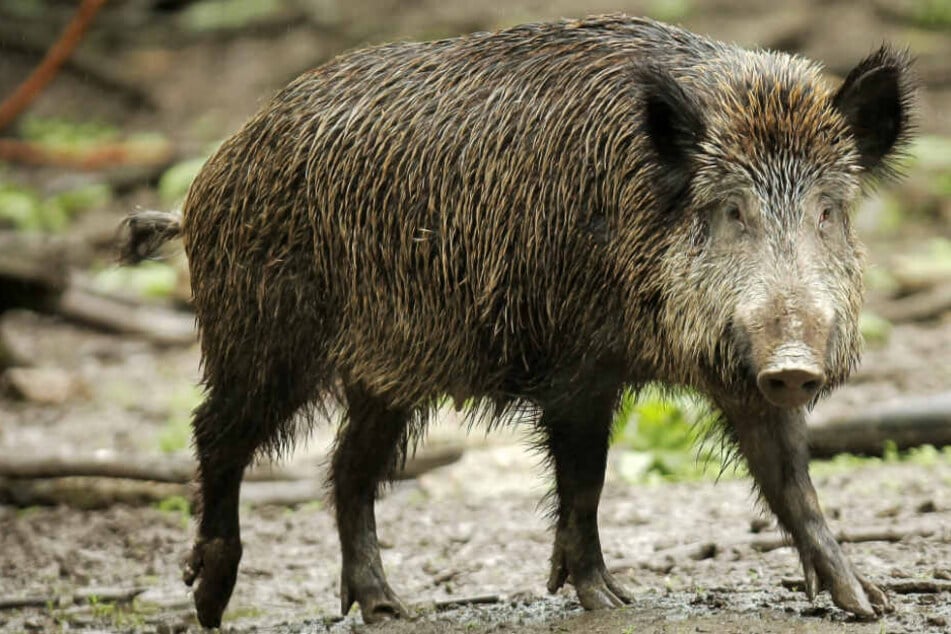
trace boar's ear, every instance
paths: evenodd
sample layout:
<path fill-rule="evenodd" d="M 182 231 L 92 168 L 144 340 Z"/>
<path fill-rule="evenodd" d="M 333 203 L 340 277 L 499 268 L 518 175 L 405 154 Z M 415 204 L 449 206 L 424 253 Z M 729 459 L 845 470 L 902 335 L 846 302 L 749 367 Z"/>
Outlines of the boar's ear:
<path fill-rule="evenodd" d="M 833 104 L 844 117 L 850 128 L 859 156 L 859 165 L 870 176 L 889 176 L 895 171 L 890 162 L 907 146 L 912 130 L 911 112 L 913 107 L 915 88 L 910 69 L 911 62 L 907 52 L 893 50 L 884 46 L 862 61 L 849 73 L 833 99 Z"/>
<path fill-rule="evenodd" d="M 639 81 L 644 107 L 644 129 L 662 166 L 658 176 L 669 192 L 676 195 L 688 184 L 693 172 L 695 155 L 704 132 L 704 121 L 700 113 L 700 107 L 695 98 L 666 72 L 655 67 L 649 67 L 640 72 Z"/>

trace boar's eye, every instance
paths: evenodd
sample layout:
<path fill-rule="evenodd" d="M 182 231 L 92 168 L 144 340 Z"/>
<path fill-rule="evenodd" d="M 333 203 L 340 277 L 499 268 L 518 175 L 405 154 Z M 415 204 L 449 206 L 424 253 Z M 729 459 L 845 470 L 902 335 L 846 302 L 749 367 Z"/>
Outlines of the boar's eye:
<path fill-rule="evenodd" d="M 727 218 L 731 221 L 738 223 L 741 227 L 745 225 L 743 214 L 739 204 L 735 202 L 731 202 L 726 206 L 725 213 Z"/>
<path fill-rule="evenodd" d="M 825 229 L 828 223 L 833 215 L 833 210 L 831 205 L 827 204 L 821 207 L 818 219 L 818 228 L 821 230 Z"/>

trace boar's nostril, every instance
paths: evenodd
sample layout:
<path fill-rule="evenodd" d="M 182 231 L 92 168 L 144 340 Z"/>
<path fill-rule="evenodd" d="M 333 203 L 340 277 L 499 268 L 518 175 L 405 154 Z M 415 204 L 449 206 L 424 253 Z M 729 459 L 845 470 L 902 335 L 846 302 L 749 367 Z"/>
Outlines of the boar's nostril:
<path fill-rule="evenodd" d="M 780 407 L 798 407 L 806 404 L 812 399 L 825 382 L 824 374 L 819 370 L 806 367 L 787 367 L 765 370 L 760 372 L 757 378 L 757 384 L 761 392 L 771 403 Z"/>

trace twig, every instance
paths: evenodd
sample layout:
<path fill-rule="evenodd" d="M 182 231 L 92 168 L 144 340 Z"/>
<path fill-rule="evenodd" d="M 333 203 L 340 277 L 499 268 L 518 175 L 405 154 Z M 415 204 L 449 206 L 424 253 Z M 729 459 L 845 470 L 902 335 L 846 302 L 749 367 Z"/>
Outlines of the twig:
<path fill-rule="evenodd" d="M 691 560 L 698 561 L 713 558 L 722 550 L 722 546 L 712 542 L 702 542 L 682 545 L 656 551 L 646 558 L 630 559 L 624 559 L 616 561 L 608 567 L 610 572 L 618 573 L 633 568 L 643 567 L 654 571 L 669 572 L 675 566 L 678 561 Z"/>
<path fill-rule="evenodd" d="M 927 593 L 936 593 L 947 592 L 951 593 L 951 581 L 935 580 L 908 579 L 886 582 L 884 585 L 887 589 L 898 594 Z"/>
<path fill-rule="evenodd" d="M 501 596 L 492 594 L 490 595 L 480 595 L 469 597 L 463 597 L 451 599 L 436 601 L 434 605 L 437 611 L 447 610 L 470 605 L 493 604 L 501 602 Z"/>
<path fill-rule="evenodd" d="M 145 88 L 126 78 L 121 70 L 122 65 L 90 50 L 80 49 L 74 51 L 61 67 L 59 73 L 68 72 L 78 77 L 85 83 L 92 83 L 107 91 L 114 93 L 134 107 L 141 107 L 153 111 L 158 108 L 155 98 Z M 36 57 L 46 56 L 49 47 L 49 37 L 21 23 L 16 22 L 8 15 L 0 15 L 0 50 L 7 52 L 15 52 L 25 56 Z"/>
<path fill-rule="evenodd" d="M 105 0 L 84 0 L 60 37 L 34 71 L 0 106 L 0 130 L 8 126 L 36 97 L 54 76 L 61 65 L 67 59 L 78 44 L 91 21 L 100 8 L 105 4 Z"/>
<path fill-rule="evenodd" d="M 45 607 L 50 605 L 59 606 L 70 603 L 89 602 L 93 600 L 100 602 L 126 602 L 145 592 L 146 588 L 142 587 L 126 588 L 118 588 L 105 587 L 101 588 L 88 588 L 77 591 L 71 595 L 57 596 L 41 596 L 37 595 L 20 597 L 0 597 L 0 610 L 9 609 L 15 609 L 27 607 Z"/>
<path fill-rule="evenodd" d="M 766 552 L 792 545 L 785 536 L 775 534 L 770 534 L 719 543 L 700 542 L 659 550 L 645 557 L 620 559 L 614 562 L 608 567 L 611 572 L 619 573 L 634 568 L 664 569 L 669 571 L 678 561 L 691 560 L 697 561 L 713 557 L 732 548 L 748 547 L 759 552 Z M 838 543 L 856 543 L 876 541 L 897 542 L 911 536 L 932 537 L 938 532 L 934 527 L 922 526 L 880 528 L 861 531 L 840 531 L 836 536 Z"/>
<path fill-rule="evenodd" d="M 889 591 L 898 594 L 919 594 L 951 592 L 951 581 L 936 580 L 906 579 L 907 580 L 887 581 L 882 582 L 878 585 Z M 783 578 L 780 583 L 784 588 L 795 591 L 801 591 L 804 587 L 804 580 L 800 578 Z"/>
<path fill-rule="evenodd" d="M 839 543 L 860 543 L 877 541 L 890 542 L 897 542 L 911 536 L 930 537 L 936 534 L 935 527 L 921 527 L 889 528 L 872 529 L 860 531 L 841 531 L 834 536 Z M 792 545 L 788 538 L 778 535 L 765 535 L 745 542 L 756 551 L 765 552 Z"/>

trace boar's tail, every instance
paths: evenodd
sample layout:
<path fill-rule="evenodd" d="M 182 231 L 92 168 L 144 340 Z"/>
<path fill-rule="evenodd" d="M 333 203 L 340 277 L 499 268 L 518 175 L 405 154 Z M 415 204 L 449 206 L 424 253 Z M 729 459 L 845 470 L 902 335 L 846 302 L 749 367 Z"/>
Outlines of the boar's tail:
<path fill-rule="evenodd" d="M 126 217 L 120 226 L 118 244 L 118 260 L 120 264 L 138 264 L 144 260 L 154 258 L 162 245 L 171 240 L 180 236 L 182 230 L 180 214 L 146 210 L 133 212 Z"/>

